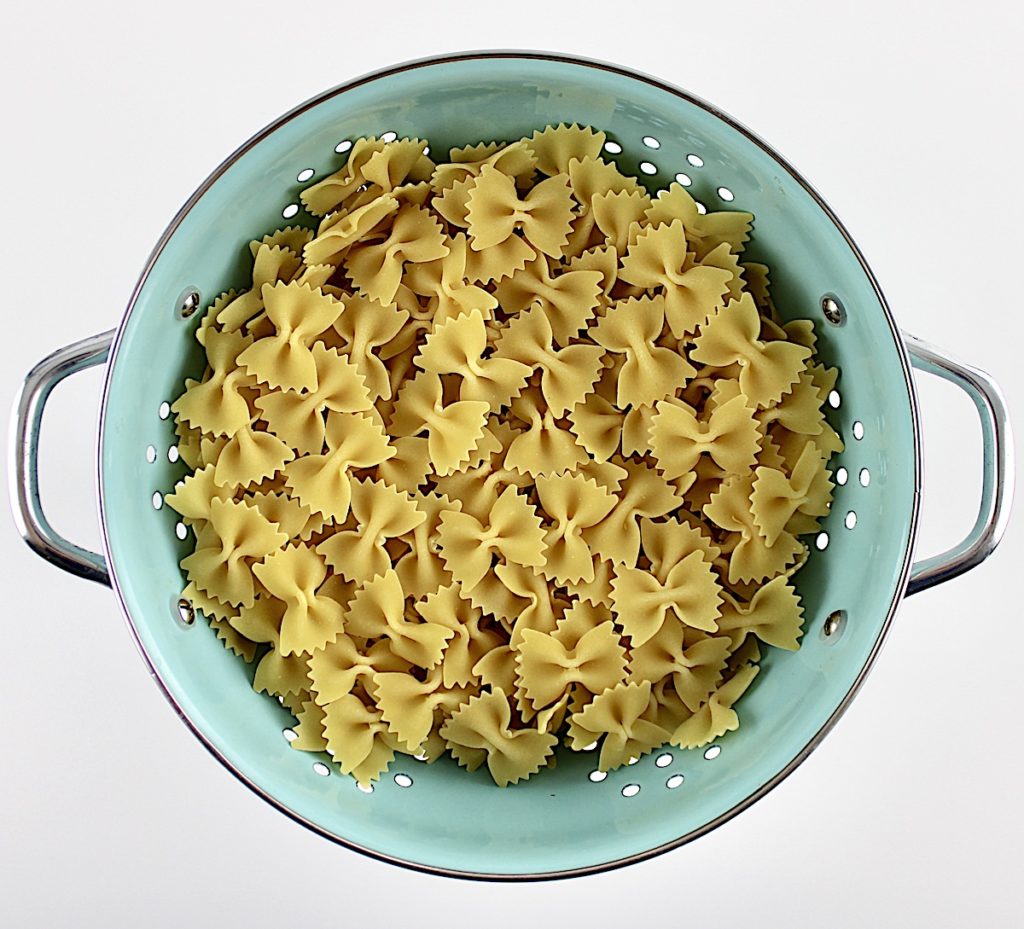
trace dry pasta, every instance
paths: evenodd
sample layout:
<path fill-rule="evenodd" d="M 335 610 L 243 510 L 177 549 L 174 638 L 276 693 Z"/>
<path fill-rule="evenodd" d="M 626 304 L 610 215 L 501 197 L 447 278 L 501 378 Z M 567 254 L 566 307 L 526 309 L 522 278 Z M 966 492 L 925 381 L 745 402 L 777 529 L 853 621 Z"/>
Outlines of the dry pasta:
<path fill-rule="evenodd" d="M 816 361 L 814 326 L 805 319 L 783 324 L 771 300 L 767 267 L 742 259 L 754 217 L 738 211 L 704 213 L 678 183 L 653 195 L 602 155 L 604 134 L 562 123 L 508 144 L 490 142 L 453 149 L 435 164 L 420 139 L 359 139 L 340 169 L 301 195 L 318 228 L 286 227 L 251 243 L 252 285 L 213 300 L 196 333 L 208 363 L 201 381 L 188 380 L 172 408 L 182 457 L 192 470 L 166 499 L 194 532 L 194 550 L 182 560 L 187 596 L 227 647 L 255 666 L 253 687 L 278 697 L 296 716 L 294 749 L 326 753 L 364 786 L 380 776 L 398 752 L 432 762 L 447 752 L 470 771 L 484 765 L 501 787 L 529 777 L 553 761 L 556 745 L 577 751 L 599 743 L 598 766 L 607 771 L 667 743 L 690 749 L 738 727 L 737 705 L 758 674 L 762 647 L 798 649 L 804 613 L 792 579 L 832 502 L 828 458 L 843 445 L 822 411 L 838 373 Z"/>

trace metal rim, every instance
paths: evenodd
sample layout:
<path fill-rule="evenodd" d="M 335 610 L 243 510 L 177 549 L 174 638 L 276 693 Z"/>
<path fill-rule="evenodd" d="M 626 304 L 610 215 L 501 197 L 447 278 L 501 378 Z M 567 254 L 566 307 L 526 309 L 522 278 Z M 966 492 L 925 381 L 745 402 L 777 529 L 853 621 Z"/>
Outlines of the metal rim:
<path fill-rule="evenodd" d="M 645 73 L 589 57 L 534 50 L 490 50 L 486 49 L 413 59 L 368 73 L 315 96 L 279 117 L 232 152 L 202 183 L 169 223 L 149 256 L 130 297 L 109 356 L 100 409 L 97 470 L 102 541 L 114 589 L 134 642 L 155 681 L 178 715 L 203 745 L 238 779 L 276 809 L 302 825 L 333 842 L 377 860 L 422 873 L 473 880 L 507 882 L 552 880 L 596 874 L 648 860 L 699 838 L 738 815 L 777 786 L 807 758 L 839 720 L 859 690 L 876 659 L 906 589 L 918 530 L 922 468 L 921 461 L 919 407 L 909 357 L 881 288 L 856 243 L 828 204 L 797 170 L 756 134 L 710 103 L 678 87 Z M 833 714 L 786 766 L 738 804 L 702 826 L 661 845 L 608 862 L 576 868 L 536 873 L 492 873 L 457 870 L 413 861 L 379 852 L 337 835 L 291 810 L 236 768 L 187 715 L 167 687 L 142 644 L 124 600 L 110 546 L 104 496 L 103 465 L 103 441 L 108 393 L 124 330 L 152 268 L 175 231 L 197 202 L 233 163 L 276 130 L 308 109 L 363 84 L 422 67 L 459 61 L 501 58 L 554 61 L 605 71 L 642 82 L 687 101 L 723 121 L 775 160 L 811 197 L 837 229 L 860 264 L 879 300 L 903 369 L 912 419 L 914 488 L 908 542 L 892 602 L 874 644 L 859 674 Z"/>

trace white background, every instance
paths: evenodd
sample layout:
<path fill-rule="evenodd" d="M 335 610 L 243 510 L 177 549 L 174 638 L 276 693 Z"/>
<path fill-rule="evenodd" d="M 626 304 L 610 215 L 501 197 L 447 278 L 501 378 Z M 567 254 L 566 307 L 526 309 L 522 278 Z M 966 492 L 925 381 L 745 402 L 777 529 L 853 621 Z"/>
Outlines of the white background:
<path fill-rule="evenodd" d="M 116 325 L 139 269 L 170 217 L 209 171 L 242 140 L 292 106 L 326 88 L 380 66 L 436 52 L 487 47 L 551 49 L 603 58 L 652 73 L 711 100 L 764 137 L 804 172 L 843 218 L 877 274 L 900 324 L 991 372 L 1004 386 L 1012 413 L 1024 410 L 1020 256 L 1022 252 L 1021 13 L 1008 1 L 811 4 L 784 0 L 694 4 L 650 0 L 628 3 L 328 3 L 313 15 L 298 4 L 249 2 L 20 4 L 5 15 L 0 91 L 4 118 L 2 255 L 4 319 L 0 397 L 6 407 L 30 364 L 58 346 Z M 566 926 L 755 924 L 766 927 L 1018 925 L 1024 845 L 1020 567 L 1024 549 L 1024 519 L 1014 520 L 1001 550 L 976 572 L 905 603 L 874 672 L 844 719 L 810 760 L 768 797 L 708 837 L 650 863 L 575 882 L 496 887 L 406 873 L 338 848 L 296 826 L 239 785 L 186 731 L 147 676 L 109 591 L 63 574 L 30 555 L 8 518 L 0 518 L 4 612 L 0 700 L 0 926 L 411 926 Z M 979 487 L 979 435 L 970 404 L 951 388 L 922 382 L 927 488 L 920 553 L 954 542 L 972 521 Z M 93 371 L 55 393 L 43 441 L 43 496 L 57 527 L 80 541 L 98 545 L 92 475 L 100 375 Z"/>

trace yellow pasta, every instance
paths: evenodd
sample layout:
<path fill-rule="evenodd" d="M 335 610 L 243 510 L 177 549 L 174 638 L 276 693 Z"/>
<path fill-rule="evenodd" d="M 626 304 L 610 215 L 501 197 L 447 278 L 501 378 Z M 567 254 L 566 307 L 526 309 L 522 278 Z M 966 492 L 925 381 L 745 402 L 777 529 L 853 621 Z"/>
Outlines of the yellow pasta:
<path fill-rule="evenodd" d="M 739 727 L 739 717 L 733 707 L 753 681 L 760 669 L 755 665 L 746 665 L 725 683 L 719 686 L 699 709 L 672 733 L 670 741 L 683 748 L 699 747 Z"/>
<path fill-rule="evenodd" d="M 650 713 L 651 681 L 641 682 L 620 683 L 596 696 L 584 707 L 573 715 L 575 731 L 573 741 L 581 747 L 600 738 L 602 743 L 598 766 L 603 771 L 620 766 L 666 742 L 668 733 L 645 715 Z"/>
<path fill-rule="evenodd" d="M 572 158 L 598 157 L 606 138 L 606 134 L 591 127 L 561 123 L 556 126 L 548 126 L 534 132 L 525 143 L 536 159 L 536 167 L 541 173 L 551 176 L 566 172 Z"/>
<path fill-rule="evenodd" d="M 486 401 L 489 413 L 508 405 L 512 398 L 521 392 L 532 370 L 529 365 L 511 358 L 483 357 L 488 347 L 484 318 L 479 309 L 475 309 L 437 324 L 417 353 L 415 364 L 428 373 L 460 376 L 459 396 L 461 400 Z"/>
<path fill-rule="evenodd" d="M 756 402 L 759 408 L 778 403 L 797 381 L 811 352 L 805 345 L 779 340 L 764 343 L 759 337 L 761 323 L 753 298 L 745 293 L 738 301 L 730 301 L 717 309 L 697 337 L 691 358 L 701 363 L 718 366 L 725 366 L 735 363 L 740 363 L 739 386 L 744 396 Z"/>
<path fill-rule="evenodd" d="M 181 422 L 212 436 L 230 436 L 249 422 L 251 415 L 244 390 L 253 380 L 238 364 L 238 356 L 250 346 L 252 340 L 240 334 L 224 331 L 208 330 L 205 336 L 205 352 L 211 371 L 202 383 L 192 382 L 171 407 Z"/>
<path fill-rule="evenodd" d="M 253 603 L 255 588 L 252 570 L 256 561 L 276 551 L 287 541 L 287 537 L 254 507 L 245 503 L 231 500 L 213 499 L 210 504 L 209 520 L 197 537 L 196 550 L 182 561 L 182 566 L 192 583 L 213 599 L 235 606 L 249 606 Z"/>
<path fill-rule="evenodd" d="M 744 395 L 739 395 L 710 411 L 706 421 L 702 422 L 688 404 L 675 399 L 658 401 L 649 431 L 651 451 L 662 473 L 669 479 L 680 477 L 694 469 L 701 454 L 707 454 L 726 474 L 743 474 L 755 465 L 760 437 L 758 425 Z"/>
<path fill-rule="evenodd" d="M 545 563 L 544 552 L 547 546 L 540 518 L 526 499 L 511 486 L 506 488 L 496 500 L 486 525 L 470 514 L 454 511 L 443 512 L 438 531 L 440 553 L 448 570 L 466 592 L 473 590 L 490 570 L 493 556 L 526 567 L 542 567 Z"/>
<path fill-rule="evenodd" d="M 620 409 L 651 406 L 672 395 L 697 371 L 678 351 L 657 344 L 666 323 L 667 305 L 662 295 L 652 297 L 629 298 L 613 305 L 591 331 L 592 338 L 609 352 L 625 355 L 625 361 L 617 371 L 615 405 Z"/>
<path fill-rule="evenodd" d="M 594 576 L 594 555 L 583 535 L 584 531 L 601 523 L 616 505 L 617 498 L 606 488 L 584 474 L 566 474 L 538 478 L 536 484 L 540 505 L 554 523 L 545 536 L 546 546 L 544 563 L 538 572 L 555 583 L 570 584 L 592 581 Z"/>
<path fill-rule="evenodd" d="M 490 404 L 485 400 L 456 400 L 445 404 L 443 383 L 439 375 L 428 371 L 419 374 L 406 385 L 398 395 L 390 425 L 392 433 L 400 437 L 426 433 L 428 456 L 435 470 L 442 475 L 457 470 L 467 462 L 484 435 Z"/>
<path fill-rule="evenodd" d="M 590 392 L 600 373 L 604 351 L 600 345 L 573 344 L 563 348 L 555 348 L 551 319 L 538 305 L 514 318 L 500 336 L 495 349 L 495 357 L 499 359 L 510 358 L 524 362 L 531 368 L 540 372 L 540 389 L 548 411 L 557 419 L 570 410 Z"/>
<path fill-rule="evenodd" d="M 429 262 L 448 256 L 449 249 L 445 242 L 445 235 L 437 219 L 423 207 L 410 206 L 397 211 L 387 237 L 381 242 L 356 243 L 348 253 L 345 265 L 348 276 L 363 295 L 380 303 L 390 303 L 397 294 L 405 264 Z"/>
<path fill-rule="evenodd" d="M 649 227 L 638 235 L 621 260 L 620 279 L 644 288 L 660 288 L 664 293 L 666 320 L 674 337 L 680 339 L 700 327 L 719 304 L 728 287 L 732 273 L 717 267 L 697 264 L 687 268 L 688 243 L 682 222 L 677 219 L 665 224 Z"/>
<path fill-rule="evenodd" d="M 535 303 L 539 303 L 551 326 L 553 339 L 557 345 L 564 346 L 582 330 L 592 318 L 599 304 L 602 276 L 599 270 L 557 268 L 560 273 L 553 274 L 551 259 L 541 254 L 495 286 L 495 296 L 504 312 L 512 314 L 526 310 Z"/>
<path fill-rule="evenodd" d="M 242 351 L 236 361 L 259 382 L 266 383 L 272 388 L 311 390 L 317 387 L 318 379 L 315 359 L 310 348 L 314 338 L 333 324 L 344 308 L 343 304 L 319 290 L 303 284 L 265 284 L 261 290 L 268 318 L 275 328 L 274 334 L 257 340 Z"/>
<path fill-rule="evenodd" d="M 288 390 L 270 392 L 256 399 L 255 404 L 267 429 L 300 455 L 320 453 L 325 439 L 324 413 L 328 410 L 353 413 L 370 411 L 372 404 L 363 376 L 355 365 L 339 355 L 336 349 L 330 349 L 319 341 L 310 348 L 316 371 L 317 388 L 303 392 Z"/>
<path fill-rule="evenodd" d="M 359 583 L 371 580 L 392 568 L 392 559 L 386 547 L 387 540 L 409 534 L 426 519 L 426 514 L 417 509 L 415 502 L 408 495 L 382 482 L 359 480 L 352 483 L 351 512 L 357 528 L 337 531 L 317 547 L 318 553 L 323 556 L 336 573 L 347 580 Z"/>
<path fill-rule="evenodd" d="M 578 751 L 599 741 L 598 768 L 606 772 L 662 745 L 702 746 L 739 726 L 738 703 L 755 680 L 764 648 L 798 649 L 805 615 L 793 580 L 831 503 L 830 456 L 843 446 L 823 411 L 839 373 L 815 359 L 816 335 L 810 320 L 781 321 L 771 299 L 768 268 L 744 256 L 754 217 L 741 211 L 705 212 L 679 183 L 653 192 L 603 156 L 605 134 L 592 127 L 559 123 L 508 143 L 483 141 L 428 158 L 425 139 L 357 139 L 340 169 L 308 187 L 300 197 L 316 223 L 285 227 L 248 243 L 253 265 L 247 288 L 223 293 L 209 305 L 195 333 L 208 367 L 172 404 L 181 457 L 191 470 L 164 499 L 194 531 L 194 549 L 183 558 L 184 592 L 226 647 L 253 665 L 253 688 L 278 698 L 296 717 L 294 749 L 325 753 L 364 786 L 379 778 L 398 753 L 432 762 L 447 753 L 468 770 L 484 767 L 501 787 L 531 776 L 553 762 L 556 746 Z"/>
<path fill-rule="evenodd" d="M 472 771 L 486 761 L 493 779 L 501 787 L 537 772 L 552 752 L 557 741 L 556 735 L 529 728 L 511 729 L 511 708 L 505 692 L 496 685 L 491 692 L 479 694 L 457 708 L 441 728 L 440 733 L 458 762 Z"/>
<path fill-rule="evenodd" d="M 308 546 L 293 544 L 267 555 L 261 563 L 254 565 L 253 571 L 270 596 L 285 603 L 286 607 L 280 626 L 278 647 L 283 656 L 298 653 L 311 654 L 335 639 L 342 628 L 342 607 L 336 600 L 320 593 L 328 572 L 323 557 Z"/>
<path fill-rule="evenodd" d="M 513 178 L 491 164 L 481 170 L 468 196 L 466 217 L 470 246 L 476 252 L 498 247 L 512 239 L 518 230 L 522 233 L 516 250 L 528 250 L 530 259 L 539 252 L 558 259 L 568 239 L 573 215 L 573 199 L 568 175 L 558 174 L 537 183 L 524 198 L 520 198 Z"/>
<path fill-rule="evenodd" d="M 525 697 L 535 711 L 560 699 L 572 684 L 576 683 L 593 693 L 600 693 L 623 680 L 626 674 L 626 654 L 613 623 L 609 620 L 587 631 L 569 649 L 562 643 L 556 633 L 548 634 L 532 629 L 526 629 L 516 648 L 518 673 L 517 678 Z"/>

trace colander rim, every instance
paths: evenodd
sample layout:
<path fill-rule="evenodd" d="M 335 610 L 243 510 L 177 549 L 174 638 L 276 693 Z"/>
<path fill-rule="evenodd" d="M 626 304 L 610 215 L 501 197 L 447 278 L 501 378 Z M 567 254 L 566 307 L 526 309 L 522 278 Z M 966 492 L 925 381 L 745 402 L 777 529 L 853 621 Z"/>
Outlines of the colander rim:
<path fill-rule="evenodd" d="M 905 592 L 911 570 L 920 514 L 922 469 L 919 405 L 908 352 L 878 281 L 849 232 L 817 190 L 766 141 L 718 107 L 680 87 L 636 69 L 585 56 L 533 49 L 477 49 L 416 58 L 371 71 L 317 94 L 278 117 L 239 146 L 209 174 L 170 221 L 148 257 L 131 294 L 110 349 L 100 404 L 97 473 L 102 544 L 113 588 L 137 648 L 150 673 L 183 722 L 215 758 L 252 791 L 284 815 L 334 843 L 377 860 L 421 873 L 471 880 L 511 883 L 553 880 L 597 874 L 645 861 L 692 842 L 727 822 L 766 795 L 794 771 L 824 739 L 850 705 L 873 666 Z M 236 161 L 277 130 L 306 111 L 359 86 L 413 69 L 479 59 L 514 59 L 550 61 L 600 70 L 642 82 L 678 97 L 721 120 L 767 154 L 804 189 L 839 232 L 871 284 L 893 338 L 906 383 L 912 426 L 914 490 L 906 549 L 893 596 L 875 642 L 852 685 L 828 719 L 792 759 L 768 781 L 725 812 L 697 828 L 660 845 L 613 860 L 579 867 L 532 873 L 468 871 L 414 861 L 370 848 L 334 833 L 293 810 L 239 770 L 192 719 L 174 697 L 142 643 L 119 582 L 110 543 L 104 492 L 103 447 L 108 394 L 123 336 L 143 288 L 160 255 L 193 207 Z"/>

